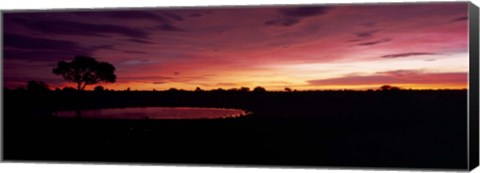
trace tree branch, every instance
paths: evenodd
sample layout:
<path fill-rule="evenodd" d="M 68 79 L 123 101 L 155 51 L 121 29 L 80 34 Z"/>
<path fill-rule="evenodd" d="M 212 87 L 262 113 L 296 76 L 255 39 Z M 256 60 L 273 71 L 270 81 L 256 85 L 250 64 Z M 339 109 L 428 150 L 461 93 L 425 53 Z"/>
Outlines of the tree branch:
<path fill-rule="evenodd" d="M 88 83 L 86 81 L 82 87 L 82 91 L 83 91 Z"/>

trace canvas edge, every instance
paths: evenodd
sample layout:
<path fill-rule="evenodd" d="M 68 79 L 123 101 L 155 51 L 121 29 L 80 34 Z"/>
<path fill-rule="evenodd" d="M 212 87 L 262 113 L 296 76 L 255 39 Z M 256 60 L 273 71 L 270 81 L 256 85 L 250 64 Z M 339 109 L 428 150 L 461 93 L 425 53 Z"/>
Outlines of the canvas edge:
<path fill-rule="evenodd" d="M 3 61 L 4 55 L 3 57 L 4 52 L 3 48 L 3 34 L 4 28 L 3 30 L 4 24 L 3 18 L 4 14 L 4 11 L 0 10 L 0 33 L 2 33 L 0 36 L 0 77 L 0 86 L 2 87 L 0 90 L 0 110 L 1 114 L 0 121 L 0 161 L 4 161 L 4 113 L 4 106 L 3 108 L 4 102 L 4 77 L 3 79 L 4 74 L 3 70 L 4 70 Z"/>
<path fill-rule="evenodd" d="M 476 5 L 469 1 L 469 54 L 470 58 L 469 67 L 469 81 L 468 106 L 469 114 L 467 123 L 468 131 L 468 151 L 467 155 L 468 157 L 468 170 L 472 170 L 479 165 L 479 9 Z"/>

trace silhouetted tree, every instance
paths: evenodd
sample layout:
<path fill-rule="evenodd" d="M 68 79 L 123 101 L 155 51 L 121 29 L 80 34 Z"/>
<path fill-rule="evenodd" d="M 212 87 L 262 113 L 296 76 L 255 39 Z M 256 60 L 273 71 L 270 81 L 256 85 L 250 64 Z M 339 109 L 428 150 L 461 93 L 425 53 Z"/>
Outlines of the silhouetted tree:
<path fill-rule="evenodd" d="M 233 92 L 239 91 L 237 88 L 232 88 L 230 89 L 227 90 Z"/>
<path fill-rule="evenodd" d="M 77 90 L 79 91 L 84 90 L 86 86 L 92 84 L 96 84 L 100 82 L 108 82 L 112 83 L 116 81 L 116 75 L 114 74 L 115 68 L 112 64 L 105 62 L 100 62 L 95 59 L 91 57 L 83 56 L 75 56 L 73 61 L 69 62 L 62 61 L 58 62 L 57 67 L 53 68 L 53 73 L 57 75 L 61 75 L 65 80 L 77 83 Z"/>
<path fill-rule="evenodd" d="M 26 90 L 24 86 L 22 86 L 15 89 L 15 91 L 17 91 L 21 92 L 26 91 Z"/>
<path fill-rule="evenodd" d="M 195 92 L 199 92 L 203 91 L 200 87 L 196 87 Z"/>
<path fill-rule="evenodd" d="M 390 90 L 393 91 L 397 91 L 401 90 L 401 88 L 393 86 Z"/>
<path fill-rule="evenodd" d="M 391 86 L 389 85 L 384 85 L 380 87 L 380 90 L 385 91 L 390 90 Z"/>
<path fill-rule="evenodd" d="M 388 85 L 384 85 L 380 87 L 380 90 L 385 91 L 395 91 L 402 90 L 398 87 Z"/>
<path fill-rule="evenodd" d="M 102 86 L 96 86 L 94 89 L 95 92 L 101 92 L 105 91 L 104 87 Z"/>
<path fill-rule="evenodd" d="M 253 91 L 254 92 L 266 92 L 266 89 L 264 87 L 258 86 L 254 88 Z"/>
<path fill-rule="evenodd" d="M 210 90 L 213 92 L 225 92 L 225 89 L 221 88 L 217 88 L 217 89 Z"/>
<path fill-rule="evenodd" d="M 32 92 L 37 92 L 37 93 L 41 92 L 45 92 L 50 91 L 50 90 L 47 84 L 42 81 L 34 81 L 32 80 L 27 82 L 27 86 L 26 87 L 27 91 Z"/>
<path fill-rule="evenodd" d="M 175 92 L 179 91 L 179 90 L 175 88 L 171 88 L 167 91 L 171 92 Z"/>
<path fill-rule="evenodd" d="M 287 92 L 291 92 L 293 90 L 290 88 L 286 87 L 284 90 Z"/>
<path fill-rule="evenodd" d="M 67 92 L 72 92 L 76 91 L 76 89 L 72 87 L 64 87 L 62 90 L 62 91 Z"/>
<path fill-rule="evenodd" d="M 249 92 L 250 90 L 250 88 L 246 87 L 241 87 L 240 90 L 242 92 Z"/>

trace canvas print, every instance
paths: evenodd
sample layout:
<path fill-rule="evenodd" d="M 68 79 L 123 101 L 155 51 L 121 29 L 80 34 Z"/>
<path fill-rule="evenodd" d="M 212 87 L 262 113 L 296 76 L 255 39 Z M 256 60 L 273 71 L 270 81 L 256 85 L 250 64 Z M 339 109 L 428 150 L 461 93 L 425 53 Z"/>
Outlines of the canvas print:
<path fill-rule="evenodd" d="M 274 166 L 356 167 L 430 169 L 468 169 L 468 96 L 469 90 L 469 2 L 445 2 L 438 3 L 351 4 L 335 5 L 288 5 L 154 8 L 20 11 L 3 11 L 3 159 L 7 161 L 83 162 L 88 163 L 229 165 Z"/>

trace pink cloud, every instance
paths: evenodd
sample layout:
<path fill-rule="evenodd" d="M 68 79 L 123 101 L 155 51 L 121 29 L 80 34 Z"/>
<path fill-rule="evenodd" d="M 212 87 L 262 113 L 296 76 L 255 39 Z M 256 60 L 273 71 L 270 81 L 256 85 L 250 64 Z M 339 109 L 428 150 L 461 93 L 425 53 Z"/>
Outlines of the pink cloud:
<path fill-rule="evenodd" d="M 361 75 L 363 76 L 356 75 L 334 78 L 306 81 L 311 85 L 367 85 L 400 84 L 432 84 L 436 85 L 440 84 L 449 85 L 467 85 L 467 81 L 468 73 L 427 73 L 419 71 L 403 70 L 398 70 L 396 71 L 379 72 L 372 75 Z"/>

